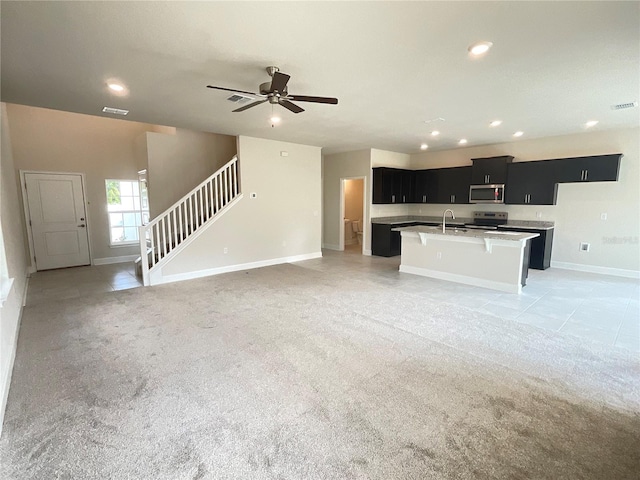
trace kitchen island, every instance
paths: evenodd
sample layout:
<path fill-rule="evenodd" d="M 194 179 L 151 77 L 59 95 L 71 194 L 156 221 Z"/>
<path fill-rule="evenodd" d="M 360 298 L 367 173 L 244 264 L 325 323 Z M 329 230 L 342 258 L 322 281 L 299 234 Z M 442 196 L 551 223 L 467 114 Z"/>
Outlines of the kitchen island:
<path fill-rule="evenodd" d="M 474 230 L 457 227 L 447 229 L 443 234 L 442 227 L 422 226 L 409 226 L 392 229 L 400 232 L 402 239 L 400 272 L 414 274 L 488 288 L 511 293 L 521 293 L 523 287 L 526 283 L 528 269 L 531 239 L 538 237 L 537 233 Z"/>

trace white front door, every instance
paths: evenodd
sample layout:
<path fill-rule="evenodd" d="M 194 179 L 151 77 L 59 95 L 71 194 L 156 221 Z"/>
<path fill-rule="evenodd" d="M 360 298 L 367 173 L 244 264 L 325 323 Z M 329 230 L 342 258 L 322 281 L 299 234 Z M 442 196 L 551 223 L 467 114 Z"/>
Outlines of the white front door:
<path fill-rule="evenodd" d="M 89 265 L 90 261 L 83 184 L 81 175 L 73 174 L 25 173 L 25 181 L 31 229 L 37 270 L 43 270 L 84 265 Z"/>

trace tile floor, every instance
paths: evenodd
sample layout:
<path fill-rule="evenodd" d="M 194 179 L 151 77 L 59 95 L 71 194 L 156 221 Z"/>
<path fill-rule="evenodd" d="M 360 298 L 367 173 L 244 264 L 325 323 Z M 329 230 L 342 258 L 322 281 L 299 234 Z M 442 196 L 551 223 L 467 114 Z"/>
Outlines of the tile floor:
<path fill-rule="evenodd" d="M 26 306 L 49 301 L 74 298 L 89 295 L 133 288 L 142 286 L 142 282 L 135 274 L 134 263 L 126 263 L 68 268 L 36 272 L 32 274 L 29 280 Z"/>
<path fill-rule="evenodd" d="M 521 295 L 508 294 L 481 288 L 399 273 L 398 268 L 400 257 L 386 258 L 361 256 L 361 246 L 352 245 L 343 252 L 325 251 L 322 259 L 297 263 L 310 268 L 335 271 L 337 275 L 354 275 L 354 282 L 360 274 L 386 288 L 396 288 L 423 298 L 431 303 L 455 304 L 533 326 L 640 353 L 640 280 L 550 268 L 544 271 L 530 270 L 528 282 Z M 94 294 L 139 287 L 142 283 L 135 275 L 133 263 L 71 268 L 40 272 L 32 275 L 29 282 L 27 305 Z"/>
<path fill-rule="evenodd" d="M 575 336 L 583 339 L 640 353 L 640 280 L 551 268 L 544 271 L 530 270 L 528 281 L 521 295 L 511 294 L 470 286 L 398 273 L 397 268 L 400 262 L 400 257 L 379 260 L 396 269 L 394 273 L 403 278 L 414 277 L 414 281 L 402 282 L 391 286 L 408 291 L 413 290 L 415 294 L 432 301 L 455 304 L 541 328 Z M 349 246 L 344 253 L 324 251 L 325 255 L 361 255 L 358 246 Z M 381 257 L 370 257 L 374 261 Z"/>

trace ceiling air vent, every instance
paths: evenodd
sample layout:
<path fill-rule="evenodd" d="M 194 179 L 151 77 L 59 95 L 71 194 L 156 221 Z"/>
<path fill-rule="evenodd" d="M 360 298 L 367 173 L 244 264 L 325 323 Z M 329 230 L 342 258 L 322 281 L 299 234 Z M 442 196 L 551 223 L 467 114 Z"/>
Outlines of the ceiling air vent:
<path fill-rule="evenodd" d="M 230 102 L 238 103 L 250 100 L 254 100 L 254 98 L 246 96 L 239 94 L 235 94 L 227 98 Z"/>
<path fill-rule="evenodd" d="M 111 107 L 105 107 L 107 106 L 103 107 L 102 112 L 119 115 L 126 115 L 130 112 L 127 110 L 119 109 Z"/>
<path fill-rule="evenodd" d="M 632 108 L 639 106 L 637 100 L 636 102 L 624 103 L 613 105 L 611 107 L 612 110 L 618 110 Z"/>

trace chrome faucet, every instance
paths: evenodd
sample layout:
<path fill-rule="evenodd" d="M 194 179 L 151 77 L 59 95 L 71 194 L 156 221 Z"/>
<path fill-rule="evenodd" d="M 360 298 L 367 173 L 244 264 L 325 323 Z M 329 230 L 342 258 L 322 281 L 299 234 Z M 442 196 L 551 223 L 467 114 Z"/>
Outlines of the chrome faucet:
<path fill-rule="evenodd" d="M 452 209 L 446 209 L 443 214 L 442 231 L 444 235 L 445 231 L 446 225 L 446 220 L 445 220 L 447 212 L 450 212 L 451 214 L 452 219 L 455 219 L 455 215 Z"/>

